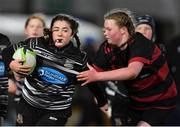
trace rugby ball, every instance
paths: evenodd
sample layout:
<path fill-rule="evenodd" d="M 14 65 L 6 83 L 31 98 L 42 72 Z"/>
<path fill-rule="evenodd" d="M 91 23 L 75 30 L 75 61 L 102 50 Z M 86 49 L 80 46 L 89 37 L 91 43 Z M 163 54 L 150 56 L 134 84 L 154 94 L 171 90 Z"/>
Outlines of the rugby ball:
<path fill-rule="evenodd" d="M 29 48 L 24 47 L 20 47 L 22 48 L 19 48 L 15 51 L 13 55 L 13 59 L 19 59 L 23 60 L 23 63 L 21 64 L 26 65 L 30 67 L 31 67 L 31 71 L 28 73 L 31 74 L 32 73 L 36 65 L 36 52 Z"/>

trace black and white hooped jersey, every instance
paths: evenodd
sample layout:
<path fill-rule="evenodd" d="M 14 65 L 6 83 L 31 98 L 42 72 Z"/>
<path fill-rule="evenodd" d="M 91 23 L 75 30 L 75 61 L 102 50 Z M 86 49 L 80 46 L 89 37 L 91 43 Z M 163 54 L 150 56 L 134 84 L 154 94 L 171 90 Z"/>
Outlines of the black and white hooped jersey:
<path fill-rule="evenodd" d="M 3 63 L 2 59 L 0 59 L 0 116 L 1 116 L 5 117 L 7 113 L 8 98 L 8 75 L 7 77 L 4 61 Z"/>
<path fill-rule="evenodd" d="M 8 79 L 7 70 L 4 62 L 2 58 L 2 50 L 7 47 L 10 43 L 9 38 L 6 36 L 2 34 L 0 34 L 0 116 L 5 117 L 7 115 L 8 101 Z"/>
<path fill-rule="evenodd" d="M 34 50 L 37 54 L 37 61 L 35 69 L 33 73 L 25 78 L 24 82 L 24 86 L 22 89 L 22 94 L 25 100 L 30 104 L 36 107 L 45 109 L 56 110 L 66 109 L 70 107 L 72 102 L 72 98 L 75 88 L 75 86 L 77 83 L 76 75 L 81 71 L 86 68 L 87 58 L 85 53 L 81 52 L 78 48 L 74 47 L 72 43 L 68 44 L 68 45 L 61 49 L 56 48 L 55 46 L 49 47 L 45 44 L 44 39 L 45 38 L 31 38 L 33 39 L 29 39 L 24 42 L 14 45 L 13 46 L 13 47 L 15 51 L 18 47 L 25 46 Z"/>

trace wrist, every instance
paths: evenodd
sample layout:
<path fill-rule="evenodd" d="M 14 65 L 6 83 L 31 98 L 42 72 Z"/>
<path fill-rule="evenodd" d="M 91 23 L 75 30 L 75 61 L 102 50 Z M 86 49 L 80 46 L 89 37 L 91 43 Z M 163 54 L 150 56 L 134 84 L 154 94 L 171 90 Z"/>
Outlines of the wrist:
<path fill-rule="evenodd" d="M 102 72 L 98 72 L 96 78 L 97 76 L 97 81 L 103 81 L 104 77 L 103 79 L 103 73 Z"/>

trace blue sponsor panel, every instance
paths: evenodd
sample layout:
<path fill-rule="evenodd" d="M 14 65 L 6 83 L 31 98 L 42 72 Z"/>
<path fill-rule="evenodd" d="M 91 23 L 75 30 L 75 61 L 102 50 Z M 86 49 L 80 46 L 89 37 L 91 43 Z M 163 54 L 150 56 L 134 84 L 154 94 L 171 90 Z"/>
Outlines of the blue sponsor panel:
<path fill-rule="evenodd" d="M 0 61 L 0 76 L 4 76 L 5 74 L 5 65 L 3 61 Z"/>
<path fill-rule="evenodd" d="M 38 70 L 38 75 L 41 79 L 45 81 L 53 84 L 66 85 L 68 81 L 68 78 L 62 73 L 52 68 L 46 67 L 39 67 Z"/>

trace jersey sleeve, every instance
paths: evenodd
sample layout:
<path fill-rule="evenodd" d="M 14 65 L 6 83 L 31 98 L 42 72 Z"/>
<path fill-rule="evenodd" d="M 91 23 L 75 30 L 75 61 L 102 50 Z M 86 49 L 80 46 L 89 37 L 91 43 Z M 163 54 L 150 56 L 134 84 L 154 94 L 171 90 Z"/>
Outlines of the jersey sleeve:
<path fill-rule="evenodd" d="M 6 48 L 2 51 L 2 58 L 4 62 L 7 69 L 8 70 L 9 70 L 9 66 L 10 62 L 14 59 L 12 57 L 14 52 L 13 45 L 10 46 Z"/>
<path fill-rule="evenodd" d="M 95 67 L 97 71 L 107 70 L 109 68 L 108 63 L 108 61 L 110 54 L 112 51 L 111 46 L 110 48 L 106 42 L 105 42 L 103 43 L 102 43 L 97 52 L 95 57 L 92 62 L 94 67 Z"/>
<path fill-rule="evenodd" d="M 98 82 L 93 82 L 95 83 L 92 83 L 88 85 L 87 85 L 89 89 L 93 94 L 96 98 L 98 103 L 99 108 L 100 107 L 104 106 L 107 102 L 107 98 L 106 94 L 101 88 L 98 84 Z"/>
<path fill-rule="evenodd" d="M 100 107 L 104 106 L 107 102 L 107 98 L 106 94 L 101 87 L 100 88 L 99 82 L 94 82 L 87 85 L 88 88 L 96 98 L 97 99 L 98 107 Z M 98 61 L 102 61 L 102 60 L 103 59 L 105 58 L 99 57 L 101 56 L 97 56 L 97 58 L 98 60 L 96 61 L 99 63 L 97 63 L 96 67 L 97 66 L 102 64 L 100 63 Z M 90 64 L 94 66 L 94 61 L 89 61 L 89 58 L 86 62 L 85 60 L 86 63 L 88 60 L 89 64 Z M 88 70 L 88 68 L 86 64 L 83 64 L 86 66 L 84 70 Z M 100 60 L 99 59 L 100 58 L 102 58 L 102 59 Z M 100 53 L 99 55 L 101 55 Z"/>
<path fill-rule="evenodd" d="M 141 62 L 145 64 L 151 64 L 151 61 L 153 57 L 153 53 L 155 48 L 155 45 L 151 41 L 147 39 L 142 35 L 138 35 L 137 37 L 136 35 L 134 42 L 130 43 L 129 48 L 128 46 L 129 50 L 128 48 L 129 52 L 129 58 L 128 63 L 130 63 L 136 61 Z"/>

